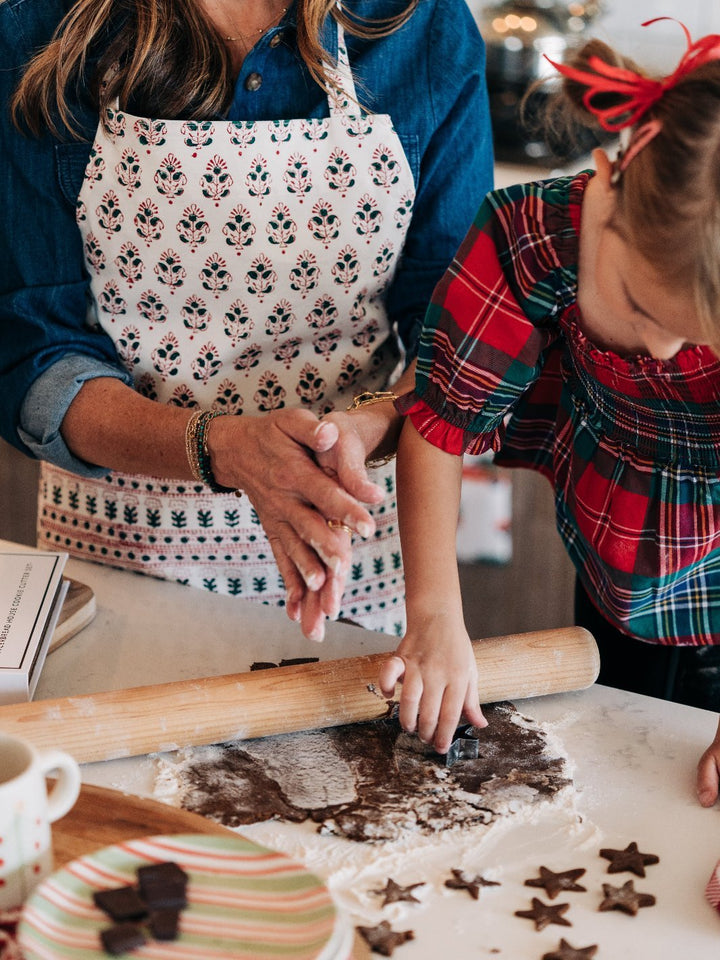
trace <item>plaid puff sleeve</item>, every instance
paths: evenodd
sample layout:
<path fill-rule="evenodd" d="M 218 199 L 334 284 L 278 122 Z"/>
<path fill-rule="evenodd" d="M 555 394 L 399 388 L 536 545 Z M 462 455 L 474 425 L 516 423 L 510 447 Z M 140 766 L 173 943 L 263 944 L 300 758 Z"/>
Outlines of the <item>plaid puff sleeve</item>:
<path fill-rule="evenodd" d="M 501 448 L 504 421 L 528 386 L 538 378 L 543 366 L 543 353 L 559 334 L 559 318 L 565 308 L 576 301 L 579 210 L 587 175 L 520 185 L 488 194 L 450 267 L 436 287 L 426 315 L 420 342 L 415 390 L 397 400 L 397 410 L 411 418 L 418 431 L 430 442 L 453 454 L 476 453 Z"/>

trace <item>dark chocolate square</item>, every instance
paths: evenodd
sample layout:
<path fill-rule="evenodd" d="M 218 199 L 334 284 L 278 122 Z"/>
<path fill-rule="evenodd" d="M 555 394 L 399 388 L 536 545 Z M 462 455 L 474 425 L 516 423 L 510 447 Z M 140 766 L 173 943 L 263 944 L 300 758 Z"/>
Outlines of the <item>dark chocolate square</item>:
<path fill-rule="evenodd" d="M 188 875 L 177 863 L 170 861 L 160 863 L 143 865 L 137 869 L 137 876 L 141 892 L 146 882 L 154 881 L 187 885 L 188 880 Z"/>
<path fill-rule="evenodd" d="M 106 952 L 114 956 L 118 956 L 144 945 L 147 941 L 145 936 L 137 924 L 130 922 L 123 922 L 101 931 L 100 936 L 102 944 Z"/>
<path fill-rule="evenodd" d="M 146 904 L 141 899 L 135 887 L 127 886 L 93 892 L 94 903 L 114 920 L 118 921 L 140 919 L 146 916 L 148 912 Z"/>
<path fill-rule="evenodd" d="M 179 912 L 176 910 L 163 909 L 152 912 L 148 922 L 150 931 L 153 937 L 160 941 L 169 941 L 177 939 L 179 922 Z"/>

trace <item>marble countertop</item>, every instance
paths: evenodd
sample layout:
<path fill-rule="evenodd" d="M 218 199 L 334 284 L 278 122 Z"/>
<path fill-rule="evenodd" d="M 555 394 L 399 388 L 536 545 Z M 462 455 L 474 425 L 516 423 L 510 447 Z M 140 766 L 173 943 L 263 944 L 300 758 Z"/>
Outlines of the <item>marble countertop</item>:
<path fill-rule="evenodd" d="M 406 912 L 393 926 L 416 929 L 416 940 L 397 949 L 397 960 L 424 960 L 446 954 L 456 960 L 494 956 L 511 960 L 538 960 L 564 937 L 576 948 L 598 943 L 597 960 L 686 960 L 715 960 L 720 954 L 720 917 L 704 899 L 704 888 L 720 856 L 720 808 L 702 809 L 694 797 L 695 762 L 711 740 L 716 726 L 715 714 L 597 686 L 588 690 L 516 702 L 519 711 L 545 725 L 566 751 L 574 771 L 575 792 L 572 815 L 567 810 L 509 828 L 493 843 L 478 848 L 482 868 L 503 874 L 503 892 L 483 894 L 480 901 L 453 899 L 440 891 L 413 914 Z M 48 657 L 34 699 L 80 694 L 172 680 L 245 671 L 254 661 L 309 656 L 331 659 L 394 649 L 396 639 L 342 624 L 330 624 L 325 644 L 307 642 L 281 611 L 71 559 L 65 573 L 93 587 L 98 610 L 94 622 Z M 528 908 L 531 895 L 545 896 L 543 891 L 523 889 L 522 878 L 536 877 L 540 864 L 555 870 L 587 867 L 588 894 L 559 896 L 572 904 L 572 927 L 550 926 L 537 933 L 529 921 L 514 918 L 512 908 Z M 152 797 L 157 758 L 146 757 L 84 765 L 84 781 Z M 607 863 L 598 858 L 599 847 L 623 848 L 632 841 L 661 858 L 643 880 L 626 873 L 606 876 Z M 655 894 L 658 904 L 631 917 L 621 912 L 598 913 L 602 882 L 620 885 L 633 878 L 636 890 Z"/>

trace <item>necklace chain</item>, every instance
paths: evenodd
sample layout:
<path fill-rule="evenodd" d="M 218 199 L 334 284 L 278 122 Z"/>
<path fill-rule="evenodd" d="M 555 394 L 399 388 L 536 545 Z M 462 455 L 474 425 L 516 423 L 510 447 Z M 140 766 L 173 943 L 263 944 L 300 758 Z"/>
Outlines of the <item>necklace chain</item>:
<path fill-rule="evenodd" d="M 257 39 L 265 33 L 277 22 L 282 18 L 287 11 L 288 7 L 284 5 L 279 14 L 277 14 L 264 26 L 248 34 L 239 34 L 235 36 L 226 35 L 224 39 L 228 42 L 244 42 L 251 39 Z"/>

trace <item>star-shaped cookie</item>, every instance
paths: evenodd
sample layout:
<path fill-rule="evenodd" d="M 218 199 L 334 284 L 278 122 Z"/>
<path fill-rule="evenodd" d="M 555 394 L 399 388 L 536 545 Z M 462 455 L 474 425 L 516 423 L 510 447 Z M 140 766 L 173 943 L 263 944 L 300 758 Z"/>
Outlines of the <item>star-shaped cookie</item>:
<path fill-rule="evenodd" d="M 395 902 L 406 901 L 419 903 L 421 901 L 411 892 L 418 887 L 425 886 L 425 882 L 420 882 L 402 887 L 391 878 L 388 879 L 384 888 L 371 891 L 373 893 L 384 896 L 382 906 Z"/>
<path fill-rule="evenodd" d="M 636 842 L 632 842 L 623 850 L 618 850 L 606 848 L 600 850 L 600 856 L 610 861 L 607 873 L 615 873 L 629 871 L 640 877 L 645 877 L 645 866 L 659 863 L 659 857 L 653 854 L 640 852 Z"/>
<path fill-rule="evenodd" d="M 410 930 L 404 931 L 393 931 L 388 921 L 382 921 L 379 925 L 372 927 L 358 926 L 357 930 L 369 945 L 372 951 L 385 956 L 392 956 L 395 948 L 407 941 L 414 939 L 414 932 Z"/>
<path fill-rule="evenodd" d="M 565 939 L 561 939 L 558 950 L 543 955 L 542 960 L 591 960 L 595 955 L 598 949 L 597 945 L 593 945 L 583 948 L 573 948 Z"/>
<path fill-rule="evenodd" d="M 536 930 L 541 930 L 551 923 L 562 925 L 571 926 L 572 924 L 561 915 L 569 909 L 568 903 L 554 905 L 546 904 L 538 898 L 532 898 L 532 909 L 514 912 L 516 916 L 534 920 Z"/>
<path fill-rule="evenodd" d="M 499 886 L 499 882 L 488 880 L 479 875 L 471 877 L 461 869 L 452 868 L 453 879 L 445 880 L 445 886 L 451 889 L 466 889 L 475 900 L 479 899 L 480 888 L 487 886 Z"/>
<path fill-rule="evenodd" d="M 654 895 L 637 892 L 634 888 L 634 881 L 629 880 L 621 887 L 615 887 L 609 884 L 602 884 L 604 898 L 597 909 L 604 911 L 615 909 L 620 910 L 634 916 L 640 907 L 653 906 L 656 902 Z"/>
<path fill-rule="evenodd" d="M 543 866 L 539 866 L 540 877 L 525 880 L 525 885 L 533 887 L 543 887 L 548 897 L 553 900 L 561 891 L 576 891 L 585 892 L 587 888 L 575 882 L 586 872 L 583 868 L 574 869 L 561 872 L 554 872 Z"/>

